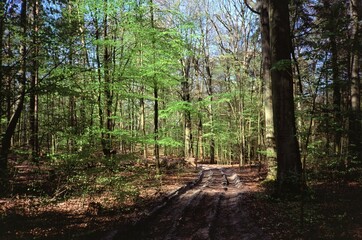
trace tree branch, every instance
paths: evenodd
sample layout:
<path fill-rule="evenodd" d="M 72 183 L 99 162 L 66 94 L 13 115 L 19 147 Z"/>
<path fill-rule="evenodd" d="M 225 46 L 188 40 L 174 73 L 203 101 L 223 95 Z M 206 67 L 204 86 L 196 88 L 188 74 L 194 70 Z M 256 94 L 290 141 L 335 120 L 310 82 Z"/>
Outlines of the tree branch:
<path fill-rule="evenodd" d="M 260 12 L 259 11 L 254 9 L 248 2 L 248 0 L 244 0 L 244 2 L 248 9 L 254 13 L 260 15 Z M 259 8 L 259 3 L 255 5 L 256 9 Z M 261 0 L 256 0 L 259 1 Z"/>

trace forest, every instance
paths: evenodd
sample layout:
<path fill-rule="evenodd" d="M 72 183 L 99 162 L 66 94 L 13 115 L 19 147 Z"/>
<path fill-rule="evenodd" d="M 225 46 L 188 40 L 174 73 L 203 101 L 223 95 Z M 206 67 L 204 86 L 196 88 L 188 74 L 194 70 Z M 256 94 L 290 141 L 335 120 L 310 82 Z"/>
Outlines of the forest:
<path fill-rule="evenodd" d="M 360 209 L 362 197 L 362 115 L 361 111 L 362 39 L 362 0 L 36 0 L 0 0 L 0 239 L 330 239 L 362 239 L 362 215 Z"/>

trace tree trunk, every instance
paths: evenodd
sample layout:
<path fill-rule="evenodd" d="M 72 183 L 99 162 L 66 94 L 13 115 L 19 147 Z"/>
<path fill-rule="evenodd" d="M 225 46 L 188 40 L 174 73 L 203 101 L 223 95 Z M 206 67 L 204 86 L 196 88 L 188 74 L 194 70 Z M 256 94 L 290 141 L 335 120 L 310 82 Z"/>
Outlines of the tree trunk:
<path fill-rule="evenodd" d="M 269 12 L 270 30 L 271 66 L 271 76 L 273 100 L 273 115 L 277 154 L 277 183 L 276 194 L 283 195 L 289 193 L 300 193 L 302 168 L 298 143 L 296 133 L 294 105 L 293 88 L 293 80 L 291 62 L 291 42 L 288 0 L 270 0 Z"/>
<path fill-rule="evenodd" d="M 102 149 L 106 149 L 106 144 L 104 140 L 105 136 L 104 135 L 104 119 L 103 112 L 102 93 L 101 89 L 102 83 L 101 63 L 100 60 L 100 47 L 98 43 L 96 46 L 96 59 L 98 83 L 99 85 L 97 101 L 98 108 L 99 126 L 101 133 L 101 141 Z M 100 31 L 98 23 L 98 18 L 94 19 L 95 25 L 95 37 L 97 41 L 100 40 Z"/>
<path fill-rule="evenodd" d="M 23 32 L 22 31 L 23 38 L 22 42 L 21 55 L 22 59 L 21 68 L 20 94 L 18 102 L 16 106 L 15 111 L 11 117 L 4 135 L 1 140 L 0 161 L 0 195 L 4 193 L 7 189 L 7 178 L 8 156 L 11 145 L 11 140 L 15 132 L 17 124 L 20 118 L 23 108 L 26 90 L 25 86 L 26 82 L 27 54 L 27 43 L 26 39 L 27 33 L 27 1 L 23 0 L 21 7 L 21 17 L 20 21 Z"/>
<path fill-rule="evenodd" d="M 328 10 L 327 21 L 327 30 L 329 35 L 329 39 L 331 55 L 332 78 L 333 96 L 333 116 L 334 120 L 333 125 L 334 125 L 333 129 L 333 152 L 340 155 L 342 144 L 341 146 L 342 134 L 342 125 L 341 102 L 341 82 L 339 78 L 339 66 L 338 60 L 339 50 L 337 44 L 337 40 L 336 33 L 335 29 L 337 28 L 336 16 L 339 16 L 338 11 L 339 11 L 338 7 L 332 2 L 328 0 L 323 1 L 324 8 Z"/>
<path fill-rule="evenodd" d="M 359 33 L 360 29 L 359 22 L 360 18 L 359 13 L 361 10 L 361 4 L 360 0 L 351 0 L 350 6 L 351 4 L 352 30 L 352 58 L 351 87 L 350 85 L 351 91 L 350 104 L 351 106 L 349 122 L 349 162 L 353 164 L 358 162 L 360 166 L 362 162 L 362 139 L 361 112 L 360 103 L 361 99 L 360 94 L 360 78 L 359 74 L 360 68 L 359 61 L 360 63 L 360 52 L 359 50 L 361 46 L 361 39 Z"/>
<path fill-rule="evenodd" d="M 213 92 L 212 79 L 212 75 L 210 65 L 210 61 L 209 56 L 205 54 L 205 60 L 207 79 L 207 88 L 208 94 L 210 98 L 210 103 L 208 107 L 209 112 L 210 126 L 210 133 L 211 131 L 210 138 L 210 146 L 209 144 L 210 150 L 210 164 L 215 164 L 215 147 L 214 130 L 213 108 L 212 101 L 213 103 Z"/>
<path fill-rule="evenodd" d="M 106 132 L 103 139 L 103 152 L 106 157 L 110 157 L 112 148 L 111 134 L 112 130 L 112 104 L 113 100 L 112 98 L 111 83 L 112 85 L 110 73 L 111 55 L 112 57 L 111 51 L 109 45 L 107 41 L 109 40 L 108 33 L 108 17 L 107 13 L 108 9 L 108 1 L 106 0 L 104 2 L 104 10 L 105 14 L 103 22 L 104 28 L 104 33 L 103 37 L 106 42 L 104 48 L 104 84 L 105 82 L 104 89 L 105 100 L 106 124 Z"/>
<path fill-rule="evenodd" d="M 29 109 L 30 113 L 30 120 L 29 118 L 30 126 L 30 137 L 29 141 L 31 148 L 32 152 L 31 156 L 33 161 L 36 161 L 39 155 L 38 127 L 38 97 L 37 93 L 38 77 L 39 62 L 38 58 L 39 50 L 39 42 L 38 38 L 39 26 L 39 4 L 38 0 L 35 0 L 33 4 L 33 37 L 32 41 L 33 47 L 32 63 L 31 76 L 31 85 Z"/>
<path fill-rule="evenodd" d="M 191 60 L 192 59 L 188 58 L 183 61 L 182 60 L 183 68 L 183 72 L 182 93 L 182 100 L 184 101 L 186 108 L 184 111 L 184 155 L 185 159 L 191 158 L 193 154 L 192 149 L 192 131 L 191 127 L 192 127 L 191 117 L 190 104 L 191 106 L 190 93 L 190 82 L 189 84 L 190 76 Z"/>
<path fill-rule="evenodd" d="M 268 167 L 268 171 L 267 180 L 275 180 L 277 176 L 276 151 L 274 132 L 273 117 L 272 93 L 271 76 L 270 69 L 271 65 L 270 38 L 269 21 L 269 17 L 268 10 L 269 0 L 262 0 L 260 11 L 261 38 L 262 44 L 262 59 L 263 81 L 264 85 L 263 92 L 264 110 L 265 122 L 265 132 L 266 154 Z"/>
<path fill-rule="evenodd" d="M 158 141 L 159 137 L 159 109 L 158 90 L 158 85 L 155 72 L 156 70 L 154 65 L 153 81 L 154 85 L 154 138 L 154 155 L 156 166 L 156 174 L 158 175 L 161 173 L 160 168 L 160 162 L 159 145 Z M 155 30 L 154 19 L 154 15 L 153 0 L 150 0 L 150 4 L 151 22 L 151 27 L 154 31 Z M 152 44 L 154 48 L 155 42 L 155 36 L 152 36 Z M 155 64 L 156 58 L 155 53 L 153 53 L 153 64 Z"/>
<path fill-rule="evenodd" d="M 341 131 L 342 127 L 341 101 L 341 90 L 339 76 L 338 55 L 337 43 L 336 42 L 335 36 L 331 36 L 330 39 L 331 43 L 332 65 L 333 90 L 333 104 L 334 120 L 335 124 L 334 133 L 334 151 L 336 154 L 340 154 L 341 150 L 341 141 L 342 135 Z"/>
<path fill-rule="evenodd" d="M 6 84 L 4 78 L 3 59 L 4 38 L 4 36 L 5 26 L 4 26 L 6 14 L 5 3 L 5 1 L 1 1 L 0 4 L 0 9 L 1 13 L 0 18 L 0 118 L 1 120 L 4 114 L 3 110 L 3 106 L 2 105 L 5 101 L 5 86 Z M 3 127 L 2 129 L 3 125 L 0 121 L 0 134 L 2 133 Z"/>
<path fill-rule="evenodd" d="M 145 140 L 146 140 L 146 129 L 145 112 L 145 101 L 143 97 L 141 97 L 140 102 L 140 108 L 139 112 L 140 118 L 140 129 L 142 134 L 143 140 L 143 144 L 142 142 L 143 148 L 143 158 L 146 159 L 147 159 L 147 144 Z M 144 86 L 142 86 L 140 91 L 143 96 L 144 94 Z"/>

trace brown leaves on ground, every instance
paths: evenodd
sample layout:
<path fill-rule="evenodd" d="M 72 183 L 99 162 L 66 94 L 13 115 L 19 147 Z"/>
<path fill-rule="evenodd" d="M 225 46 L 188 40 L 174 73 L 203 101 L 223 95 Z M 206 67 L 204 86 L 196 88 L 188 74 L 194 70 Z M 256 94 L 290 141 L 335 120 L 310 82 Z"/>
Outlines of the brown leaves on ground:
<path fill-rule="evenodd" d="M 39 196 L 18 195 L 11 198 L 0 199 L 0 235 L 2 240 L 19 239 L 99 239 L 111 230 L 124 226 L 141 218 L 146 211 L 156 206 L 169 193 L 180 187 L 184 184 L 197 178 L 197 172 L 192 169 L 188 171 L 168 171 L 163 175 L 159 185 L 144 184 L 140 189 L 140 197 L 135 201 L 124 199 L 124 202 L 120 202 L 107 192 L 98 195 L 73 197 L 61 201 Z M 360 206 L 362 199 L 362 185 L 357 182 L 321 182 L 310 184 L 303 209 L 305 214 L 301 215 L 301 204 L 300 199 L 288 200 L 280 200 L 272 198 L 267 188 L 261 186 L 262 173 L 250 167 L 240 169 L 233 167 L 238 171 L 245 188 L 243 205 L 249 210 L 249 220 L 269 235 L 271 239 L 362 239 L 362 213 Z"/>

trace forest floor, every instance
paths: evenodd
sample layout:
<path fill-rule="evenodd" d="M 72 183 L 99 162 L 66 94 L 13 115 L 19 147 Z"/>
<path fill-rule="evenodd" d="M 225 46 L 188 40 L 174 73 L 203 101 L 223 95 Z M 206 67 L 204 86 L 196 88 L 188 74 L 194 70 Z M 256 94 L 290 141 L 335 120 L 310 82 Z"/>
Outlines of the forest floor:
<path fill-rule="evenodd" d="M 300 199 L 277 199 L 272 197 L 270 185 L 261 183 L 266 174 L 257 168 L 220 165 L 201 165 L 197 168 L 185 168 L 181 170 L 165 169 L 157 184 L 152 184 L 152 178 L 136 182 L 138 187 L 137 198 L 126 197 L 119 201 L 108 190 L 93 194 L 85 194 L 63 198 L 59 198 L 61 190 L 53 192 L 53 196 L 30 193 L 16 194 L 10 197 L 0 199 L 0 240 L 19 239 L 158 239 L 362 239 L 362 213 L 360 206 L 362 202 L 362 182 L 332 181 L 315 181 L 309 183 L 309 192 L 302 207 Z"/>

